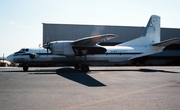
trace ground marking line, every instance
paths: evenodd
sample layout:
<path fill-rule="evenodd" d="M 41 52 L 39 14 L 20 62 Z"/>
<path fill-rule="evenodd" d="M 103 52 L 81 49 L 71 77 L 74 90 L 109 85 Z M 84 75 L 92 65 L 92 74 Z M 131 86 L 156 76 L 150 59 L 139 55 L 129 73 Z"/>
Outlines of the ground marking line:
<path fill-rule="evenodd" d="M 91 102 L 84 103 L 82 104 L 76 105 L 69 107 L 61 109 L 62 110 L 69 110 L 79 108 L 85 106 L 87 106 L 99 103 L 111 100 L 116 99 L 118 98 L 127 96 L 139 93 L 151 90 L 163 87 L 177 83 L 178 82 L 172 82 L 174 83 L 170 83 L 157 86 L 145 89 L 140 90 L 133 92 L 128 93 L 117 96 L 115 96 L 103 99 Z"/>

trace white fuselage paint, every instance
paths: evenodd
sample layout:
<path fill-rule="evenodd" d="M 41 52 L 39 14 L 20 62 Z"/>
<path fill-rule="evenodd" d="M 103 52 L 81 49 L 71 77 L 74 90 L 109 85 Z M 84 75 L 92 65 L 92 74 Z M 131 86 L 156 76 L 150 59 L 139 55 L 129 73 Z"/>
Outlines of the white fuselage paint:
<path fill-rule="evenodd" d="M 144 56 L 148 54 L 153 54 L 153 53 L 161 52 L 163 48 L 160 48 L 149 46 L 148 47 L 144 46 L 136 46 L 132 47 L 126 46 L 101 46 L 105 48 L 106 48 L 107 51 L 105 53 L 101 54 L 97 54 L 87 55 L 86 58 L 86 62 L 89 63 L 100 63 L 104 62 L 109 63 L 116 63 L 124 61 L 127 61 L 133 58 L 136 58 L 136 56 Z M 47 54 L 47 50 L 42 48 L 33 49 L 29 48 L 25 48 L 29 50 L 28 51 L 24 51 L 22 52 L 23 49 L 20 50 L 20 51 L 10 55 L 6 58 L 9 61 L 16 63 L 28 64 L 29 63 L 52 63 L 67 64 L 72 65 L 70 64 L 78 63 L 82 63 L 85 59 L 85 57 L 83 56 L 67 57 L 64 55 L 57 55 L 51 54 L 50 50 Z M 34 53 L 38 56 L 34 58 L 30 58 L 30 56 L 33 52 Z M 154 50 L 155 50 L 157 51 L 155 52 Z M 154 48 L 158 48 L 156 49 Z"/>

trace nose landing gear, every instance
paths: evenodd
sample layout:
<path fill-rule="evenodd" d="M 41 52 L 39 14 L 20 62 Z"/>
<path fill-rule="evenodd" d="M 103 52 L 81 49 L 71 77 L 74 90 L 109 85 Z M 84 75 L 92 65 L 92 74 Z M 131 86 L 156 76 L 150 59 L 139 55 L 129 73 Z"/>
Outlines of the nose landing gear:
<path fill-rule="evenodd" d="M 28 71 L 28 66 L 23 66 L 23 70 L 26 71 Z"/>

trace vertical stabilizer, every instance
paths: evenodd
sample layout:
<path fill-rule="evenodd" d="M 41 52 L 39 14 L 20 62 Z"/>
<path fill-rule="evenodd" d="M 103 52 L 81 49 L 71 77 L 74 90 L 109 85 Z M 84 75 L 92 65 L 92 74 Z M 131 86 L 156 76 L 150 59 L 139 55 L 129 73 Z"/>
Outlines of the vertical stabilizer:
<path fill-rule="evenodd" d="M 155 44 L 160 42 L 160 17 L 156 15 L 152 15 L 150 18 L 148 23 L 143 32 L 141 37 L 131 40 L 121 44 L 115 46 L 143 46 Z"/>

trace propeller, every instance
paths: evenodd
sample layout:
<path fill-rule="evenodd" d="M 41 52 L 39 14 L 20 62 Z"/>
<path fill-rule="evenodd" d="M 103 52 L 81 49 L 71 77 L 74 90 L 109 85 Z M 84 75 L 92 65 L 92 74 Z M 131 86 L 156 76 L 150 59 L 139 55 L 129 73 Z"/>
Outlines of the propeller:
<path fill-rule="evenodd" d="M 50 43 L 48 41 L 47 44 L 44 44 L 43 47 L 47 49 L 47 58 L 48 56 L 48 51 L 50 48 Z"/>
<path fill-rule="evenodd" d="M 48 51 L 50 48 L 49 42 L 47 42 L 48 47 L 47 50 L 47 58 L 48 56 L 49 51 L 48 53 Z"/>

